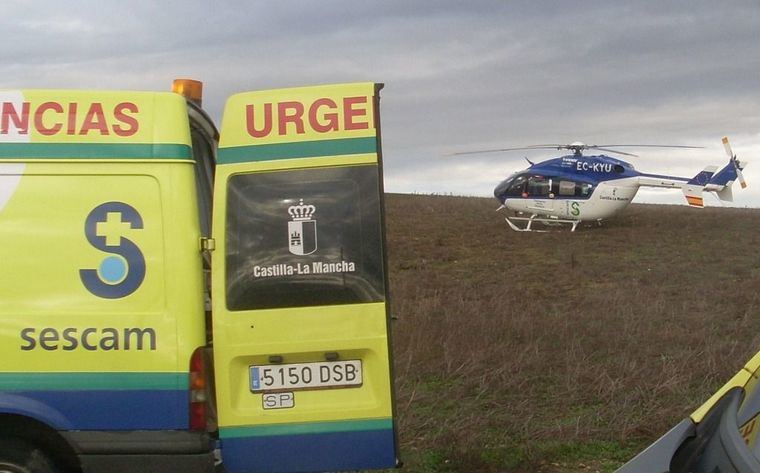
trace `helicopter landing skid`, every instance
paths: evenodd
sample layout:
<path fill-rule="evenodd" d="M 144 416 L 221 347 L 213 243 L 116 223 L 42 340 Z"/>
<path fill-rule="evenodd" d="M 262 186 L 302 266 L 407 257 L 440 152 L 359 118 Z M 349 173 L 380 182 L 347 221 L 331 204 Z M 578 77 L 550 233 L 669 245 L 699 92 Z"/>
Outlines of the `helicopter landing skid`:
<path fill-rule="evenodd" d="M 574 232 L 581 220 L 559 219 L 538 217 L 535 213 L 529 217 L 519 217 L 515 216 L 511 217 L 506 217 L 505 219 L 508 224 L 514 231 L 527 232 L 531 231 L 540 232 L 545 232 L 548 230 L 537 230 L 532 228 L 533 222 L 539 222 L 547 226 L 564 224 L 568 224 L 572 225 L 570 232 Z M 523 228 L 518 227 L 513 221 L 527 222 L 527 225 Z"/>

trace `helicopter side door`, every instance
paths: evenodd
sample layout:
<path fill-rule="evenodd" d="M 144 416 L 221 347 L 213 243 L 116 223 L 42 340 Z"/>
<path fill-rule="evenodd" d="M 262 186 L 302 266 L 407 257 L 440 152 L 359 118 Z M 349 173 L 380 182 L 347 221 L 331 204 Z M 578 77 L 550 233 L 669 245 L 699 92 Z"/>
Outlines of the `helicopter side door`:
<path fill-rule="evenodd" d="M 555 195 L 552 191 L 553 179 L 550 177 L 539 175 L 529 176 L 526 182 L 526 188 L 524 196 L 528 199 L 528 210 L 541 214 L 549 214 L 551 215 L 555 213 L 555 203 L 554 199 Z"/>

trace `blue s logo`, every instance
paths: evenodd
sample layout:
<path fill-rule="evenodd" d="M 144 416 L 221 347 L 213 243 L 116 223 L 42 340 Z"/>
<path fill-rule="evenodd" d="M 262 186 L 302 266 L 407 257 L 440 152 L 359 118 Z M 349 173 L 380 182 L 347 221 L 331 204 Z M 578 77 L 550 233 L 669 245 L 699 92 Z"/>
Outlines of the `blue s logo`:
<path fill-rule="evenodd" d="M 135 292 L 143 282 L 146 270 L 145 257 L 135 243 L 121 235 L 125 229 L 143 229 L 143 220 L 135 208 L 122 202 L 107 202 L 96 207 L 89 214 L 85 222 L 85 236 L 92 246 L 111 255 L 104 258 L 97 269 L 79 269 L 80 277 L 85 287 L 92 293 L 99 297 L 111 299 L 123 298 Z"/>

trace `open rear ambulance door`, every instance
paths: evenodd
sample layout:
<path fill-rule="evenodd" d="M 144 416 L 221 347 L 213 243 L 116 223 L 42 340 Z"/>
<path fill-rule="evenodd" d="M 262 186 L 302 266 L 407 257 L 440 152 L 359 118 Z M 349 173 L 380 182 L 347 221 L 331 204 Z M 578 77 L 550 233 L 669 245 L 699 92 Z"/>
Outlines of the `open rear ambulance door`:
<path fill-rule="evenodd" d="M 379 84 L 363 83 L 250 92 L 232 96 L 226 104 L 220 139 L 214 197 L 212 271 L 213 344 L 222 462 L 229 473 L 357 470 L 395 467 L 397 460 L 390 353 L 387 271 L 385 255 L 379 123 Z"/>

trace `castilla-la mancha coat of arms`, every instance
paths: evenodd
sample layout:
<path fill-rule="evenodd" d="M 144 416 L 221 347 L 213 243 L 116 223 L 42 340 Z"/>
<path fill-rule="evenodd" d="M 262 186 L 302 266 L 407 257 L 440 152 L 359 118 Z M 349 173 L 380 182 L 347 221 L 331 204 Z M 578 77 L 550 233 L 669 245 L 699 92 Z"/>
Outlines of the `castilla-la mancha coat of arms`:
<path fill-rule="evenodd" d="M 297 255 L 306 255 L 314 253 L 317 249 L 317 235 L 316 220 L 311 219 L 317 208 L 313 205 L 305 205 L 302 198 L 299 204 L 288 207 L 288 212 L 292 220 L 288 222 L 288 235 L 289 249 L 290 253 Z"/>

